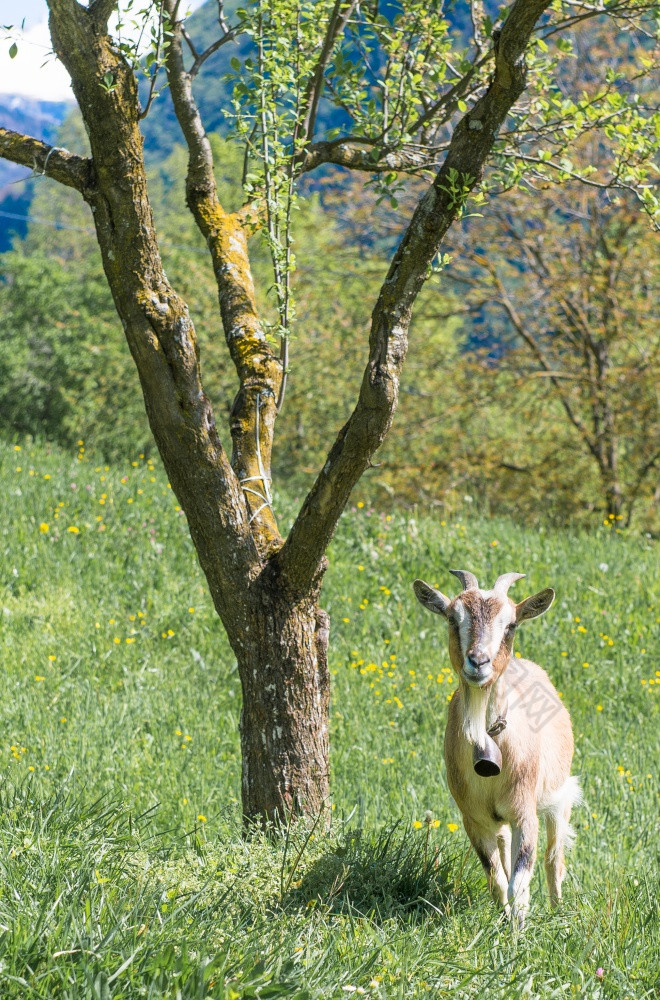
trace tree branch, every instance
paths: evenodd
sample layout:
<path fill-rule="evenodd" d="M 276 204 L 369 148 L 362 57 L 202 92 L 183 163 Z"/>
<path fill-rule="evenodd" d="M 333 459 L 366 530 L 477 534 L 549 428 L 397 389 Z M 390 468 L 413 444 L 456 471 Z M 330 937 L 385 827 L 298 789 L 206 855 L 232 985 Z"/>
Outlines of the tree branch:
<path fill-rule="evenodd" d="M 187 203 L 210 250 L 218 290 L 222 321 L 228 347 L 239 378 L 240 387 L 232 409 L 230 427 L 233 443 L 232 466 L 243 487 L 250 514 L 251 528 L 263 557 L 282 544 L 270 501 L 270 467 L 277 399 L 282 375 L 282 367 L 267 342 L 258 316 L 242 215 L 226 213 L 220 204 L 213 169 L 213 155 L 192 90 L 192 74 L 185 70 L 181 22 L 176 21 L 176 0 L 164 0 L 173 28 L 166 57 L 166 68 L 174 107 L 189 153 L 186 187 Z"/>
<path fill-rule="evenodd" d="M 407 348 L 407 335 L 414 302 L 427 277 L 446 231 L 462 210 L 464 198 L 480 178 L 504 120 L 525 87 L 526 72 L 524 54 L 535 24 L 549 5 L 550 0 L 517 0 L 511 5 L 500 36 L 496 39 L 495 72 L 487 90 L 455 128 L 443 166 L 420 201 L 394 256 L 372 315 L 368 361 L 355 410 L 341 431 L 296 520 L 276 561 L 285 582 L 294 589 L 305 589 L 321 570 L 323 555 L 352 490 L 390 426 L 397 403 L 399 379 Z M 462 196 L 454 194 L 458 178 Z"/>
<path fill-rule="evenodd" d="M 93 165 L 91 159 L 77 155 L 59 147 L 51 146 L 33 137 L 7 129 L 0 128 L 0 157 L 25 166 L 31 167 L 37 175 L 47 176 L 82 193 L 88 192 L 94 182 Z"/>
<path fill-rule="evenodd" d="M 219 613 L 230 622 L 238 613 L 239 581 L 257 574 L 259 560 L 242 491 L 218 437 L 213 412 L 201 386 L 197 337 L 186 306 L 169 283 L 162 267 L 147 190 L 142 138 L 138 125 L 140 108 L 136 78 L 108 36 L 97 29 L 87 9 L 69 0 L 49 0 L 51 37 L 56 54 L 68 70 L 90 140 L 96 183 L 85 195 L 92 209 L 105 272 L 139 374 L 149 421 L 171 483 L 187 517 L 191 534 Z M 99 87 L 99 80 L 111 73 L 113 88 Z"/>
<path fill-rule="evenodd" d="M 328 25 L 318 61 L 310 78 L 302 104 L 303 114 L 302 121 L 301 136 L 308 140 L 312 137 L 314 132 L 318 107 L 324 85 L 325 71 L 336 41 L 346 25 L 357 4 L 357 0 L 336 0 Z"/>
<path fill-rule="evenodd" d="M 98 30 L 106 31 L 108 21 L 110 16 L 117 8 L 118 4 L 118 0 L 91 0 L 88 6 L 88 11 L 93 18 Z"/>

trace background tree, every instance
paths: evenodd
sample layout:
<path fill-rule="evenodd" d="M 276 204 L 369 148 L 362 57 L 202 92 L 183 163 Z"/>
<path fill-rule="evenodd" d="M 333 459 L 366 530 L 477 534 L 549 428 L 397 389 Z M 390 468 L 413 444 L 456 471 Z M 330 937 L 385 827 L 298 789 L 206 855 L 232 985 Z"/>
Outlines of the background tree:
<path fill-rule="evenodd" d="M 117 0 L 49 0 L 53 49 L 69 71 L 90 143 L 90 157 L 67 152 L 7 130 L 0 130 L 0 155 L 25 164 L 36 163 L 48 176 L 77 190 L 91 207 L 107 280 L 139 373 L 150 425 L 238 662 L 242 686 L 243 809 L 247 817 L 281 818 L 296 812 L 318 813 L 328 794 L 328 616 L 318 605 L 326 548 L 352 490 L 389 429 L 396 405 L 413 304 L 433 268 L 448 228 L 462 213 L 492 156 L 502 183 L 512 184 L 523 174 L 530 147 L 560 130 L 623 125 L 612 162 L 612 184 L 634 188 L 649 209 L 655 204 L 643 167 L 653 134 L 649 117 L 626 90 L 614 112 L 607 98 L 614 83 L 593 96 L 568 101 L 559 91 L 560 64 L 571 48 L 562 34 L 580 20 L 602 14 L 600 8 L 543 0 L 514 0 L 494 26 L 481 4 L 472 4 L 473 31 L 460 35 L 442 15 L 442 5 L 412 2 L 384 13 L 346 0 L 302 4 L 259 0 L 228 23 L 219 5 L 220 36 L 202 53 L 186 31 L 178 0 L 148 5 L 155 16 L 152 48 L 141 65 L 131 46 L 107 33 Z M 328 164 L 377 174 L 382 192 L 396 201 L 397 171 L 425 176 L 429 183 L 396 247 L 372 311 L 368 356 L 355 408 L 336 439 L 286 539 L 280 535 L 271 500 L 270 469 L 275 420 L 282 404 L 292 310 L 290 275 L 294 265 L 291 229 L 297 179 Z M 161 65 L 166 71 L 175 113 L 189 152 L 186 200 L 208 248 L 217 285 L 223 330 L 240 385 L 230 414 L 231 460 L 224 450 L 201 378 L 197 338 L 187 305 L 164 273 L 148 192 L 140 124 L 151 106 Z M 241 35 L 252 39 L 246 57 L 233 61 L 236 132 L 245 144 L 245 180 L 250 202 L 233 212 L 220 202 L 213 154 L 194 95 L 193 80 L 210 56 Z M 263 224 L 273 263 L 278 315 L 274 328 L 259 317 L 247 249 L 248 234 Z M 622 0 L 605 9 L 631 30 L 646 31 L 644 17 L 653 7 Z M 322 98 L 344 112 L 338 134 L 318 134 Z M 140 97 L 137 75 L 144 72 L 148 80 Z M 544 159 L 538 154 L 533 169 L 542 173 Z"/>
<path fill-rule="evenodd" d="M 463 247 L 450 278 L 466 291 L 464 310 L 480 314 L 489 330 L 498 325 L 492 310 L 501 310 L 509 332 L 526 350 L 506 358 L 509 368 L 521 360 L 521 373 L 537 391 L 555 398 L 571 428 L 576 445 L 595 463 L 600 481 L 603 515 L 629 523 L 636 503 L 660 458 L 657 386 L 660 374 L 655 309 L 658 292 L 658 267 L 653 238 L 639 215 L 623 204 L 612 205 L 589 190 L 569 188 L 560 192 L 516 196 L 508 207 L 496 206 L 483 226 L 478 226 L 478 241 L 489 249 Z"/>

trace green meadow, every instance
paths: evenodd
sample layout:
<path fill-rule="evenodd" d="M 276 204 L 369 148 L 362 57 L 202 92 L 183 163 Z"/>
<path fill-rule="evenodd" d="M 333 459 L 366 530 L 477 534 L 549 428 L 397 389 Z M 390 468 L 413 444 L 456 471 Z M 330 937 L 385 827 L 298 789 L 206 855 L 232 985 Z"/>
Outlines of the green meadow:
<path fill-rule="evenodd" d="M 657 996 L 660 962 L 658 924 L 658 557 L 654 542 L 596 517 L 590 531 L 528 529 L 508 520 L 482 519 L 468 506 L 461 517 L 386 507 L 375 509 L 355 495 L 332 544 L 322 603 L 331 615 L 332 727 L 332 801 L 313 827 L 297 824 L 284 835 L 242 834 L 240 809 L 240 686 L 234 660 L 199 570 L 184 520 L 158 461 L 139 456 L 121 466 L 100 465 L 83 450 L 72 454 L 25 442 L 0 446 L 2 697 L 0 707 L 0 998 L 131 999 L 135 998 L 374 998 L 646 998 Z M 471 569 L 485 585 L 506 570 L 527 573 L 516 594 L 553 586 L 558 598 L 547 615 L 521 629 L 518 649 L 547 668 L 572 716 L 576 740 L 575 773 L 581 776 L 585 802 L 573 815 L 577 834 L 561 908 L 550 913 L 541 864 L 534 874 L 530 920 L 524 932 L 515 935 L 493 908 L 444 778 L 442 750 L 447 704 L 454 688 L 442 621 L 420 609 L 410 587 L 415 576 L 454 593 L 449 567 Z M 285 526 L 295 512 L 295 497 L 275 498 Z"/>

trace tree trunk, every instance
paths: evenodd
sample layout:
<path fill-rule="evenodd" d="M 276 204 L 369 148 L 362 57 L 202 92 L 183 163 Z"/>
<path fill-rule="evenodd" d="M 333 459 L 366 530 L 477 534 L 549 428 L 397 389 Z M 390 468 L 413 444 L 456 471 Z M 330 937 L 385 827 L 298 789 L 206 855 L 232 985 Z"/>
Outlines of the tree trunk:
<path fill-rule="evenodd" d="M 286 823 L 293 815 L 317 816 L 329 796 L 329 674 L 327 660 L 330 616 L 317 606 L 318 588 L 298 599 L 282 590 L 278 576 L 268 567 L 253 586 L 242 626 L 227 629 L 237 658 L 243 698 L 241 722 L 243 816 L 248 820 L 259 819 L 263 822 Z"/>

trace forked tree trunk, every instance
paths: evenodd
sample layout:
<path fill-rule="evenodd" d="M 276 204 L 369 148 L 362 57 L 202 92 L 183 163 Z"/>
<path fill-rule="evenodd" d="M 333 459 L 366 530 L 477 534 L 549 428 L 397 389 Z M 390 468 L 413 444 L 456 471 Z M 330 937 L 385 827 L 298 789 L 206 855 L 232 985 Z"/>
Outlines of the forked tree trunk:
<path fill-rule="evenodd" d="M 241 724 L 243 816 L 281 824 L 298 815 L 318 816 L 329 796 L 329 675 L 327 659 L 329 624 L 328 614 L 319 608 L 313 594 L 297 601 L 281 591 L 272 575 L 267 570 L 253 590 L 245 628 L 229 637 L 237 656 L 243 699 Z"/>

